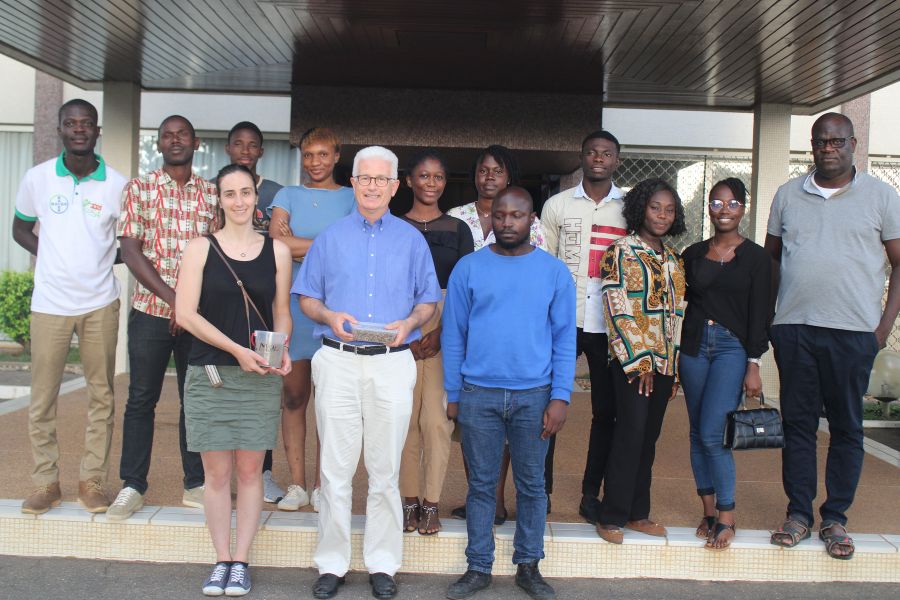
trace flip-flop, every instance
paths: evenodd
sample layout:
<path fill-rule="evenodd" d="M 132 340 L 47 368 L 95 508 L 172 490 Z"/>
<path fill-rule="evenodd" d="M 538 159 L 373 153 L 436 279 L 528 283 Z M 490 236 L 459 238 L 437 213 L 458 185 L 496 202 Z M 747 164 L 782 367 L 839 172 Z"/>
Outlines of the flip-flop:
<path fill-rule="evenodd" d="M 715 526 L 716 522 L 716 516 L 704 516 L 702 521 L 695 531 L 695 537 L 702 539 L 708 539 Z M 701 530 L 705 527 L 705 533 L 701 534 Z"/>
<path fill-rule="evenodd" d="M 712 535 L 707 540 L 704 548 L 715 551 L 723 551 L 729 548 L 734 538 L 734 534 L 736 534 L 736 528 L 734 524 L 729 525 L 720 522 L 716 522 Z M 721 547 L 716 546 L 715 543 L 719 538 L 722 535 L 729 530 L 731 530 L 733 534 L 731 538 L 726 541 L 726 545 Z"/>

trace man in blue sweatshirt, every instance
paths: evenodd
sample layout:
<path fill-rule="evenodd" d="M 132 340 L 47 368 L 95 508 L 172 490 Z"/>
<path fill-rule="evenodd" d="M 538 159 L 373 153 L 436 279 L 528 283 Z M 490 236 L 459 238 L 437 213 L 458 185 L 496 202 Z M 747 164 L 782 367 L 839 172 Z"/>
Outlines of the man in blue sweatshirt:
<path fill-rule="evenodd" d="M 544 463 L 550 436 L 559 431 L 565 422 L 574 378 L 576 333 L 575 316 L 576 299 L 573 278 L 563 262 L 528 243 L 530 227 L 536 217 L 529 192 L 519 187 L 508 187 L 495 198 L 492 209 L 492 224 L 497 242 L 461 259 L 451 274 L 446 297 L 441 338 L 445 386 L 448 396 L 447 418 L 457 418 L 462 427 L 462 447 L 469 464 L 469 488 L 466 505 L 468 540 L 466 552 L 469 570 L 446 592 L 450 599 L 461 600 L 490 585 L 494 550 L 493 526 L 496 488 L 505 441 L 509 444 L 517 496 L 517 513 L 513 560 L 517 567 L 516 583 L 537 600 L 555 598 L 553 589 L 544 581 L 537 567 L 542 557 L 547 498 L 544 487 Z"/>

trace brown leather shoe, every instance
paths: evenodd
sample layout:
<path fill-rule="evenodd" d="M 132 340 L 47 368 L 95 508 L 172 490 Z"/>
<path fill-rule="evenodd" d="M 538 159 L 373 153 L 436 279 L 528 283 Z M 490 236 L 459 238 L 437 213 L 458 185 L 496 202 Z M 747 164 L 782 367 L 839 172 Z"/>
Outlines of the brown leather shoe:
<path fill-rule="evenodd" d="M 614 525 L 606 525 L 599 523 L 596 526 L 596 531 L 600 537 L 609 543 L 619 545 L 623 543 L 624 535 L 622 529 Z"/>
<path fill-rule="evenodd" d="M 32 492 L 24 501 L 21 508 L 21 512 L 27 514 L 41 514 L 46 512 L 52 507 L 60 506 L 61 500 L 61 492 L 59 482 L 55 482 L 51 484 L 39 487 Z"/>
<path fill-rule="evenodd" d="M 648 519 L 643 519 L 636 521 L 630 521 L 625 524 L 626 528 L 648 535 L 658 537 L 666 537 L 666 531 L 665 527 Z"/>
<path fill-rule="evenodd" d="M 110 503 L 104 489 L 100 478 L 92 478 L 85 481 L 79 481 L 79 487 L 78 500 L 83 507 L 90 513 L 105 513 L 109 507 Z"/>

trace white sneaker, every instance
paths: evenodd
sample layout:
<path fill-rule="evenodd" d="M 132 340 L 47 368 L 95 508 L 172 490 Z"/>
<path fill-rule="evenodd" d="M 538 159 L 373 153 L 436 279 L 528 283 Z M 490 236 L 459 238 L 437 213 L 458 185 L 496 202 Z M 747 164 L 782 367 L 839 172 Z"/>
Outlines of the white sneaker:
<path fill-rule="evenodd" d="M 309 497 L 305 489 L 301 486 L 292 484 L 288 486 L 287 492 L 281 501 L 277 505 L 277 509 L 285 511 L 296 511 L 300 508 L 309 504 Z"/>
<path fill-rule="evenodd" d="M 269 470 L 263 471 L 264 497 L 264 502 L 269 503 L 278 503 L 284 496 L 285 492 L 273 479 L 273 473 Z"/>
<path fill-rule="evenodd" d="M 319 512 L 320 492 L 320 487 L 315 487 L 312 492 L 310 502 L 314 511 L 318 513 Z"/>
<path fill-rule="evenodd" d="M 182 502 L 185 506 L 196 508 L 204 508 L 203 500 L 204 498 L 204 491 L 205 487 L 201 485 L 190 489 L 186 489 L 183 491 Z"/>
<path fill-rule="evenodd" d="M 115 522 L 118 521 L 123 521 L 131 517 L 135 512 L 143 507 L 143 496 L 133 488 L 129 487 L 124 487 L 118 494 L 116 498 L 106 511 L 107 520 Z"/>

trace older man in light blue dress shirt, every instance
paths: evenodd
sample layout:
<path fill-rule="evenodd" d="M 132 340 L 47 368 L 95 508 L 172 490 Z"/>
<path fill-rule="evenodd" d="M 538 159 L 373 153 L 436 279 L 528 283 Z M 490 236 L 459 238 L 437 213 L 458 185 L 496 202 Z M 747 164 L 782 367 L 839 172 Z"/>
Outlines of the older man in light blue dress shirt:
<path fill-rule="evenodd" d="M 319 515 L 319 542 L 314 558 L 320 574 L 312 592 L 317 599 L 333 597 L 350 565 L 352 482 L 362 447 L 369 481 L 364 549 L 364 559 L 376 598 L 391 598 L 397 593 L 393 577 L 402 562 L 402 513 L 398 482 L 400 461 L 411 413 L 417 367 L 407 345 L 420 337 L 420 326 L 428 321 L 442 296 L 427 243 L 415 228 L 390 214 L 387 206 L 398 188 L 396 155 L 378 146 L 363 149 L 355 156 L 352 183 L 358 207 L 316 237 L 291 292 L 300 295 L 301 310 L 317 323 L 313 334 L 322 339 L 322 346 L 312 358 L 312 374 L 316 389 L 316 420 L 321 439 L 321 497 Z M 378 322 L 394 333 L 392 341 L 382 345 L 355 341 L 349 326 L 358 322 Z"/>

